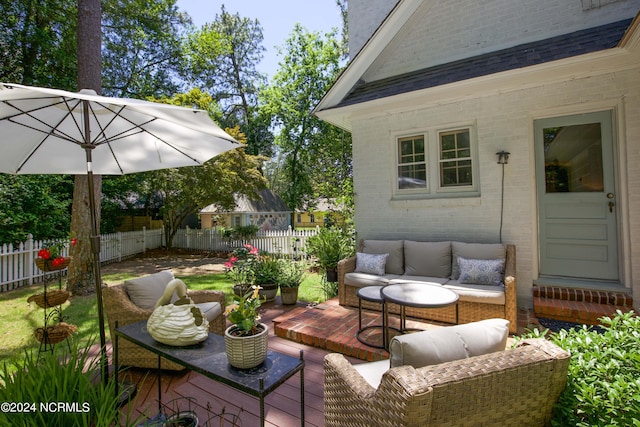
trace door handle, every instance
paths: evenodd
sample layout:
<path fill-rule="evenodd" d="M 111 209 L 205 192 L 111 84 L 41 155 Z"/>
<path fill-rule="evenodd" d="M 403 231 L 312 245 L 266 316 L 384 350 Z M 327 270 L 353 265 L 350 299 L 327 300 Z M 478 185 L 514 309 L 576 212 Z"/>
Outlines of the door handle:
<path fill-rule="evenodd" d="M 610 212 L 613 212 L 613 208 L 615 205 L 615 203 L 613 201 L 609 201 L 608 205 L 609 207 Z"/>

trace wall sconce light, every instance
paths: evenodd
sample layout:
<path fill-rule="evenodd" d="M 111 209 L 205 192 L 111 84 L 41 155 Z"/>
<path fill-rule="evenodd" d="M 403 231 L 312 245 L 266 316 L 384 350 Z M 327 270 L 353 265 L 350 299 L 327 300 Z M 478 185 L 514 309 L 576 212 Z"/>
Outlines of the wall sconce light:
<path fill-rule="evenodd" d="M 508 164 L 510 153 L 506 151 L 502 150 L 498 152 L 495 154 L 499 157 L 498 158 L 497 164 L 503 164 L 501 165 Z"/>

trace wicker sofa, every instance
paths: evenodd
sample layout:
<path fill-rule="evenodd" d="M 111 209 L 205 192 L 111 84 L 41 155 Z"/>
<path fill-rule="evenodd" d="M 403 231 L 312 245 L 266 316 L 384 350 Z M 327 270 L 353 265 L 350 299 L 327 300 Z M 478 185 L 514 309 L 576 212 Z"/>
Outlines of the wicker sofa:
<path fill-rule="evenodd" d="M 489 318 L 503 318 L 510 321 L 510 333 L 517 333 L 516 259 L 516 249 L 514 245 L 454 242 L 422 242 L 407 240 L 361 240 L 358 252 L 368 254 L 389 254 L 382 275 L 356 272 L 357 255 L 340 261 L 338 265 L 338 285 L 339 301 L 341 305 L 358 307 L 357 290 L 361 287 L 372 285 L 384 285 L 409 281 L 430 283 L 441 285 L 454 291 L 459 295 L 458 308 L 458 323 L 466 323 Z M 461 283 L 459 276 L 458 256 L 467 259 L 494 260 L 501 258 L 505 260 L 503 282 L 497 285 L 481 285 L 470 283 Z M 406 308 L 406 314 L 412 317 L 448 323 L 456 323 L 456 306 L 433 309 Z M 380 305 L 363 300 L 362 307 L 379 311 Z M 394 304 L 389 304 L 389 311 L 396 314 L 400 309 Z"/>
<path fill-rule="evenodd" d="M 103 302 L 108 321 L 110 332 L 113 340 L 116 321 L 121 326 L 148 319 L 153 311 L 153 306 L 169 282 L 174 276 L 170 270 L 165 270 L 158 273 L 127 281 L 122 284 L 103 288 Z M 209 331 L 223 336 L 226 325 L 226 319 L 224 315 L 225 303 L 224 292 L 212 290 L 188 290 L 186 294 L 203 310 L 209 321 Z M 158 356 L 127 340 L 121 339 L 118 341 L 119 353 L 119 363 L 124 366 L 143 368 L 157 368 Z M 175 364 L 165 359 L 161 359 L 161 368 L 167 370 L 184 370 L 183 366 Z M 141 306 L 135 304 L 132 298 Z"/>
<path fill-rule="evenodd" d="M 324 360 L 324 399 L 325 427 L 352 426 L 390 427 L 395 426 L 469 426 L 546 426 L 550 424 L 553 406 L 565 386 L 570 354 L 545 339 L 531 339 L 520 342 L 517 347 L 425 366 L 400 365 L 387 369 L 376 384 L 365 378 L 361 366 L 388 362 L 384 361 L 353 365 L 340 353 L 327 354 Z M 449 342 L 457 340 L 450 337 Z"/>

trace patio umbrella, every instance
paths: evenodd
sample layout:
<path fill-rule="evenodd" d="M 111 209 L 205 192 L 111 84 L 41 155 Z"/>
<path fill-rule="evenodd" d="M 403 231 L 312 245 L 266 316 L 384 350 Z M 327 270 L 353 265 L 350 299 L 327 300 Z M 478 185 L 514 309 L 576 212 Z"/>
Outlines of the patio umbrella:
<path fill-rule="evenodd" d="M 106 342 L 102 300 L 99 252 L 100 248 L 95 197 L 93 189 L 93 174 L 113 175 L 169 168 L 200 165 L 215 156 L 239 146 L 238 142 L 218 127 L 204 111 L 132 99 L 98 96 L 93 90 L 82 90 L 78 93 L 59 90 L 6 83 L 0 83 L 0 172 L 12 174 L 87 174 L 92 226 L 91 246 L 94 260 L 94 275 L 98 309 L 103 375 L 106 380 Z"/>

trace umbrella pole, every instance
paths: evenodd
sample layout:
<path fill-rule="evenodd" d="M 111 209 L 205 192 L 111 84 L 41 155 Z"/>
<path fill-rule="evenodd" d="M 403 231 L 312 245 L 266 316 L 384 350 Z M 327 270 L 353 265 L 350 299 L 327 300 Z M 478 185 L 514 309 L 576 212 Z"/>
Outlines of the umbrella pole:
<path fill-rule="evenodd" d="M 101 274 L 100 253 L 101 247 L 98 229 L 94 184 L 92 168 L 92 150 L 96 147 L 90 141 L 90 132 L 88 102 L 83 102 L 84 111 L 85 143 L 82 145 L 85 150 L 86 155 L 88 188 L 91 224 L 91 234 L 90 239 L 93 261 L 93 273 L 98 307 L 99 327 L 101 351 L 100 371 L 103 383 L 106 385 L 108 381 L 108 360 L 106 352 L 106 341 L 104 317 L 103 311 Z"/>

